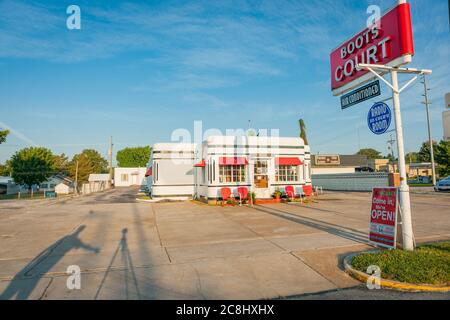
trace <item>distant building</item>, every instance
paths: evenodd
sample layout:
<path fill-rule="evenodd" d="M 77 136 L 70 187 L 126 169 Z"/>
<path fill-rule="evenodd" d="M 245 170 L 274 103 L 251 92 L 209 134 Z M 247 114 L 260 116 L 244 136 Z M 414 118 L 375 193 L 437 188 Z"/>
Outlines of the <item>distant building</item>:
<path fill-rule="evenodd" d="M 90 174 L 87 181 L 95 183 L 96 182 L 102 182 L 106 183 L 110 181 L 110 177 L 109 173 L 104 173 L 106 174 Z"/>
<path fill-rule="evenodd" d="M 19 185 L 15 184 L 12 178 L 13 177 L 5 176 L 0 176 L 0 194 L 8 194 L 6 195 L 13 194 L 17 194 L 20 190 L 21 189 Z"/>
<path fill-rule="evenodd" d="M 354 173 L 358 171 L 373 171 L 369 168 L 367 156 L 363 155 L 311 155 L 312 172 L 314 175 L 325 174 Z"/>
<path fill-rule="evenodd" d="M 141 168 L 137 167 L 133 168 L 127 168 L 119 167 L 114 169 L 114 184 L 116 187 L 139 186 L 147 185 L 147 178 L 145 177 L 147 168 Z"/>
<path fill-rule="evenodd" d="M 63 181 L 55 186 L 54 191 L 58 194 L 69 194 L 74 193 L 75 189 L 74 188 L 74 184 L 66 181 Z"/>
<path fill-rule="evenodd" d="M 40 182 L 39 188 L 40 190 L 45 191 L 56 191 L 55 188 L 58 185 L 62 183 L 66 184 L 72 187 L 74 186 L 74 180 L 69 177 L 66 176 L 61 174 L 57 174 L 49 178 L 45 181 L 41 183 Z"/>
<path fill-rule="evenodd" d="M 408 175 L 409 178 L 416 177 L 418 178 L 423 177 L 431 177 L 432 175 L 432 166 L 430 162 L 426 162 L 428 163 L 414 163 L 406 164 L 407 171 Z"/>
<path fill-rule="evenodd" d="M 88 194 L 94 192 L 103 191 L 111 187 L 111 181 L 109 173 L 105 173 L 107 174 L 90 174 L 88 178 L 88 183 L 84 183 L 81 190 L 83 194 Z"/>
<path fill-rule="evenodd" d="M 394 170 L 390 167 L 392 167 L 390 164 L 390 160 L 388 159 L 369 159 L 368 162 L 368 166 L 375 172 L 386 172 L 388 173 Z"/>

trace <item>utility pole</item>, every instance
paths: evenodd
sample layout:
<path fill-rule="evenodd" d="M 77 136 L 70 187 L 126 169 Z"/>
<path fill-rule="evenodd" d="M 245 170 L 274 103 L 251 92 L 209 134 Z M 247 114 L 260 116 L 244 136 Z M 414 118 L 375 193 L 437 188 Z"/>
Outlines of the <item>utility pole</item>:
<path fill-rule="evenodd" d="M 358 144 L 358 150 L 361 150 L 360 137 L 360 133 L 359 128 L 360 128 L 358 124 L 357 128 L 357 132 Z"/>
<path fill-rule="evenodd" d="M 113 177 L 112 157 L 113 153 L 113 147 L 112 136 L 110 136 L 109 145 L 108 153 L 109 163 L 109 176 L 110 178 L 109 183 L 111 186 L 111 184 Z"/>
<path fill-rule="evenodd" d="M 77 159 L 76 163 L 75 178 L 75 191 L 77 195 L 78 193 L 78 173 L 79 163 Z"/>
<path fill-rule="evenodd" d="M 388 145 L 389 144 L 388 148 L 391 152 L 392 159 L 393 165 L 392 163 L 393 167 L 393 173 L 395 173 L 396 172 L 395 167 L 394 159 L 395 159 L 394 153 L 394 149 L 393 146 L 396 141 L 392 136 L 392 133 L 390 136 L 390 140 L 387 141 Z"/>
<path fill-rule="evenodd" d="M 429 88 L 428 90 L 426 77 L 427 76 L 423 75 L 423 81 L 420 82 L 424 85 L 424 93 L 423 95 L 425 99 L 425 101 L 421 103 L 425 104 L 426 108 L 427 123 L 428 129 L 428 135 L 430 147 L 430 154 L 432 170 L 432 176 L 433 186 L 437 185 L 436 184 L 435 162 L 434 159 L 434 149 L 431 130 L 430 116 L 429 113 L 429 106 L 431 103 L 428 98 L 428 94 Z"/>

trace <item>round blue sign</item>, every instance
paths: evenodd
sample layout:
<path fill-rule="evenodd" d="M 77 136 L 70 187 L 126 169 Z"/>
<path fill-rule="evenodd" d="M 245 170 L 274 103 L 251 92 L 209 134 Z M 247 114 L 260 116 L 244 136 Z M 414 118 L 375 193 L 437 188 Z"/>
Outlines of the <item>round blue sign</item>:
<path fill-rule="evenodd" d="M 375 134 L 380 135 L 385 133 L 388 129 L 391 123 L 391 117 L 392 119 L 391 111 L 388 105 L 382 102 L 378 102 L 373 105 L 368 112 L 367 121 L 369 129 Z"/>

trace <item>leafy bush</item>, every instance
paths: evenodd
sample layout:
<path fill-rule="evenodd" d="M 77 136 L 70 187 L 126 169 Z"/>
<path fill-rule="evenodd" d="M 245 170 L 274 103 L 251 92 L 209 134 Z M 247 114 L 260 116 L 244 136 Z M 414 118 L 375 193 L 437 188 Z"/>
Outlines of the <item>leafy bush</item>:
<path fill-rule="evenodd" d="M 381 270 L 382 274 L 382 278 L 403 282 L 417 284 L 450 285 L 450 242 L 437 243 L 419 246 L 415 251 L 393 250 L 385 251 L 374 253 L 366 253 L 356 256 L 352 260 L 352 266 L 356 269 L 365 272 L 370 265 L 377 265 Z"/>

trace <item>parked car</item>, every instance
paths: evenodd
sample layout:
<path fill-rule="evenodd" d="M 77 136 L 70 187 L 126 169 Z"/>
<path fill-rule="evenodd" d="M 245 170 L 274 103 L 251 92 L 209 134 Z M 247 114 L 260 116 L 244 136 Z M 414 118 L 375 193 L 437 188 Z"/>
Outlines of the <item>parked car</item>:
<path fill-rule="evenodd" d="M 445 178 L 436 183 L 435 188 L 434 186 L 435 191 L 450 191 L 450 176 L 449 176 Z"/>

